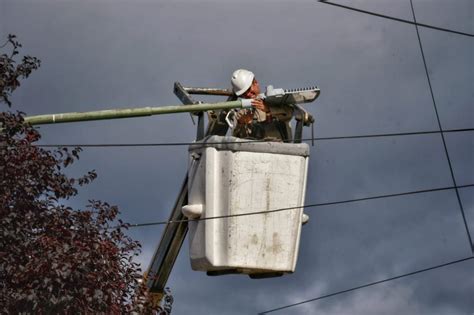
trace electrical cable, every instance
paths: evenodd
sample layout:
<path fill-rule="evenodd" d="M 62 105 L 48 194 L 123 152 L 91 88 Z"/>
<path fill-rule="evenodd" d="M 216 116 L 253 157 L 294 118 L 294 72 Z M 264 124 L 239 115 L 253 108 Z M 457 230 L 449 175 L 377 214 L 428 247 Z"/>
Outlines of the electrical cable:
<path fill-rule="evenodd" d="M 263 214 L 286 211 L 295 210 L 306 208 L 310 208 L 341 204 L 364 201 L 409 195 L 450 190 L 451 190 L 457 187 L 452 186 L 446 187 L 429 189 L 405 192 L 402 193 L 390 194 L 376 196 L 337 201 L 320 203 L 305 205 L 298 207 L 289 207 L 260 211 L 227 215 L 208 217 L 194 219 L 190 219 L 169 221 L 162 221 L 142 223 L 132 224 L 127 225 L 130 228 L 143 227 L 147 226 L 164 225 L 178 223 L 203 221 L 229 218 Z M 459 186 L 456 188 L 463 188 L 474 187 L 474 184 L 465 185 Z"/>
<path fill-rule="evenodd" d="M 396 276 L 373 282 L 351 288 L 324 295 L 318 297 L 287 305 L 273 309 L 258 313 L 260 314 L 266 314 L 277 311 L 292 307 L 311 302 L 342 294 L 353 291 L 383 283 L 407 277 L 448 266 L 454 265 L 463 262 L 474 259 L 474 256 L 470 256 L 468 257 L 449 262 L 426 268 L 403 274 Z"/>
<path fill-rule="evenodd" d="M 440 31 L 462 35 L 470 37 L 474 37 L 474 34 L 467 33 L 449 29 L 434 26 L 426 24 L 414 22 L 412 21 L 399 18 L 382 14 L 377 13 L 352 7 L 336 3 L 323 0 L 318 0 L 318 2 L 331 5 L 342 8 L 362 13 L 371 15 L 400 22 L 432 29 Z"/>
<path fill-rule="evenodd" d="M 268 142 L 264 140 L 243 140 L 245 141 L 233 142 L 207 142 L 203 143 L 193 142 L 174 142 L 152 143 L 113 143 L 105 144 L 107 143 L 99 144 L 39 144 L 34 146 L 47 148 L 64 147 L 82 147 L 86 148 L 109 147 L 142 147 L 175 146 L 187 146 L 192 145 L 197 147 L 201 146 L 205 147 L 217 144 L 240 144 L 249 143 Z M 447 133 L 470 132 L 474 131 L 474 128 L 465 128 L 463 129 L 459 129 L 427 131 L 396 133 L 372 134 L 349 136 L 342 136 L 306 138 L 300 140 L 306 142 L 313 141 L 320 141 L 337 140 L 354 139 L 401 136 L 420 135 Z"/>
<path fill-rule="evenodd" d="M 437 120 L 441 137 L 445 152 L 453 183 L 454 187 L 457 187 L 452 164 L 450 158 L 440 119 L 434 95 L 431 82 L 428 71 L 428 69 L 424 52 L 418 28 L 416 24 L 416 17 L 413 5 L 413 0 L 410 0 L 410 3 L 414 21 L 415 23 L 415 27 L 420 49 L 425 71 L 426 76 L 428 83 L 433 105 Z M 466 232 L 471 248 L 471 252 L 474 256 L 474 246 L 472 238 L 469 229 L 463 206 L 461 200 L 458 189 L 455 188 L 455 190 L 459 206 L 462 216 L 465 227 Z"/>
<path fill-rule="evenodd" d="M 419 26 L 436 30 L 465 36 L 474 37 L 474 35 L 462 32 L 429 25 L 421 23 L 417 23 L 413 6 L 412 0 L 410 1 L 414 22 L 373 12 L 368 11 L 322 0 L 319 0 L 319 2 L 354 11 L 413 25 L 415 25 L 425 70 L 440 131 L 432 131 L 401 133 L 352 136 L 330 137 L 302 139 L 300 141 L 316 141 L 350 139 L 382 137 L 401 136 L 429 134 L 441 134 L 442 139 L 454 186 L 448 187 L 414 191 L 339 201 L 313 204 L 299 207 L 292 207 L 238 214 L 186 220 L 155 222 L 129 225 L 129 227 L 137 227 L 185 222 L 227 218 L 269 213 L 340 204 L 393 197 L 448 190 L 454 189 L 456 194 L 473 254 L 474 254 L 473 242 L 470 234 L 458 189 L 460 188 L 473 187 L 474 184 L 468 185 L 457 186 L 444 135 L 444 133 L 453 132 L 458 132 L 473 131 L 474 129 L 443 130 L 441 124 L 435 100 L 423 50 L 418 28 Z M 437 265 L 365 284 L 314 298 L 276 308 L 259 313 L 260 314 L 266 314 L 311 302 L 327 298 L 395 280 L 415 275 L 453 265 L 474 259 L 474 255 L 465 258 Z M 151 143 L 149 144 L 80 144 L 36 145 L 40 147 L 133 147 L 200 145 L 196 143 Z M 257 140 L 245 141 L 239 143 L 260 142 L 264 142 Z M 211 145 L 215 143 L 206 143 L 201 146 Z"/>
<path fill-rule="evenodd" d="M 387 282 L 406 277 L 455 264 L 473 259 L 474 255 L 466 258 L 431 267 L 389 278 L 373 282 L 359 286 L 325 295 L 311 299 L 287 305 L 260 313 L 258 314 L 265 314 L 314 301 L 320 300 L 326 298 L 353 291 L 382 283 Z M 427 68 L 426 62 L 418 29 L 419 24 L 417 24 L 414 10 L 412 0 L 410 0 L 411 7 L 416 28 L 417 34 L 426 74 L 428 81 L 431 94 L 441 135 L 452 177 L 456 194 L 463 218 L 470 243 L 472 253 L 474 253 L 472 242 L 463 209 L 458 190 L 455 179 L 447 148 L 438 113 Z"/>

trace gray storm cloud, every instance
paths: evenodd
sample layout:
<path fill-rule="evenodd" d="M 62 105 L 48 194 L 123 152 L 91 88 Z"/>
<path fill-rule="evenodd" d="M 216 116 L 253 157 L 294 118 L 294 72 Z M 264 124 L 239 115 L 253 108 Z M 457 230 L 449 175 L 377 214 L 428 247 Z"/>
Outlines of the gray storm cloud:
<path fill-rule="evenodd" d="M 4 1 L 0 2 L 0 37 L 14 32 L 23 44 L 23 51 L 42 60 L 42 67 L 25 82 L 13 98 L 16 108 L 30 114 L 180 104 L 171 91 L 175 80 L 191 86 L 228 87 L 231 71 L 241 67 L 252 69 L 262 83 L 287 88 L 318 85 L 323 92 L 317 102 L 306 107 L 316 116 L 315 135 L 321 137 L 438 130 L 438 126 L 425 74 L 414 27 L 310 1 L 219 2 L 215 1 Z M 303 228 L 297 271 L 282 278 L 253 281 L 244 276 L 208 277 L 190 269 L 186 242 L 168 282 L 175 298 L 175 314 L 251 314 L 465 257 L 471 254 L 454 190 L 422 194 L 307 209 L 311 222 Z M 306 204 L 453 186 L 440 134 L 399 137 L 319 141 L 312 147 Z M 73 172 L 79 174 L 91 169 L 97 169 L 99 178 L 72 203 L 79 208 L 91 197 L 119 205 L 125 220 L 135 223 L 166 220 L 187 168 L 187 147 L 166 147 L 85 149 Z M 285 310 L 280 314 L 469 314 L 474 312 L 472 269 L 472 261 Z M 473 39 L 421 28 L 421 36 L 443 129 L 473 128 L 473 87 Z M 85 123 L 41 127 L 44 143 L 123 143 L 188 142 L 194 140 L 195 130 L 188 114 Z M 473 4 L 471 0 L 443 1 L 415 1 L 415 9 L 420 22 L 473 33 Z M 473 131 L 445 134 L 457 184 L 473 184 Z M 410 1 L 359 1 L 340 1 L 340 3 L 411 20 Z M 162 226 L 132 229 L 131 234 L 145 245 L 139 261 L 146 267 L 161 235 Z M 459 190 L 470 229 L 474 233 L 474 188 Z"/>

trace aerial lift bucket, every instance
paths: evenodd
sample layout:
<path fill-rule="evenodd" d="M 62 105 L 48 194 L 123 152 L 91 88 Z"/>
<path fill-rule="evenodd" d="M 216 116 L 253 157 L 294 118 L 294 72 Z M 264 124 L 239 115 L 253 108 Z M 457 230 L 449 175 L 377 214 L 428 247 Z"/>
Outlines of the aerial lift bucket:
<path fill-rule="evenodd" d="M 196 169 L 195 174 L 188 182 L 188 203 L 182 210 L 184 215 L 193 220 L 189 222 L 189 237 L 191 265 L 194 270 L 205 271 L 210 275 L 216 275 L 230 273 L 243 273 L 255 278 L 280 275 L 295 271 L 302 223 L 308 220 L 302 209 L 304 202 L 309 154 L 309 146 L 304 143 L 293 144 L 278 142 L 252 142 L 233 137 L 212 136 L 189 146 L 190 158 Z"/>

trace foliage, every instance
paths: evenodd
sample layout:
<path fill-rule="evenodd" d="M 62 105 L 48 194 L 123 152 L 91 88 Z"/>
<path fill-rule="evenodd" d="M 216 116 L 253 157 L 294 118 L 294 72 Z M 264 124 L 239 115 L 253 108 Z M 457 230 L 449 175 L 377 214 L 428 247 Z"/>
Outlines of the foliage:
<path fill-rule="evenodd" d="M 16 88 L 20 86 L 19 78 L 26 78 L 30 75 L 32 71 L 38 69 L 40 65 L 40 60 L 34 57 L 28 56 L 24 56 L 21 63 L 16 66 L 15 56 L 19 54 L 19 48 L 23 46 L 17 41 L 15 35 L 9 34 L 7 42 L 2 47 L 11 44 L 13 48 L 10 54 L 4 53 L 0 54 L 0 103 L 5 102 L 10 108 L 12 104 L 9 97 Z"/>
<path fill-rule="evenodd" d="M 85 210 L 75 210 L 63 204 L 66 200 L 77 195 L 79 187 L 88 184 L 96 178 L 96 173 L 92 171 L 80 178 L 69 178 L 63 170 L 79 159 L 80 148 L 71 149 L 61 148 L 49 151 L 33 144 L 41 138 L 39 132 L 24 122 L 23 113 L 1 112 L 0 120 L 0 313 L 68 314 L 99 313 L 110 314 L 158 312 L 163 315 L 171 311 L 172 297 L 167 293 L 164 307 L 153 307 L 148 301 L 144 284 L 140 284 L 141 271 L 139 265 L 132 259 L 140 253 L 140 245 L 123 232 L 130 226 L 117 218 L 118 208 L 105 202 L 90 200 Z M 11 103 L 8 98 L 19 84 L 18 79 L 25 78 L 39 66 L 39 59 L 26 56 L 20 65 L 14 67 L 14 58 L 20 45 L 11 34 L 8 41 L 13 47 L 13 53 L 8 56 L 2 53 L 0 61 L 0 99 L 10 107 Z"/>

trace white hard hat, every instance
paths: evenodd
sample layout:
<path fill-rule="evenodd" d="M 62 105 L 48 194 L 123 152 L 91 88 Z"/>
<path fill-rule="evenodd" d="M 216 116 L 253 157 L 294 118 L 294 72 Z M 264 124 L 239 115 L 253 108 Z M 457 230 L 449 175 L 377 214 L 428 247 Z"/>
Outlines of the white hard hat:
<path fill-rule="evenodd" d="M 234 93 L 238 96 L 242 95 L 243 93 L 249 89 L 252 84 L 253 80 L 255 76 L 253 72 L 243 69 L 239 69 L 233 72 L 232 76 L 231 81 Z"/>

